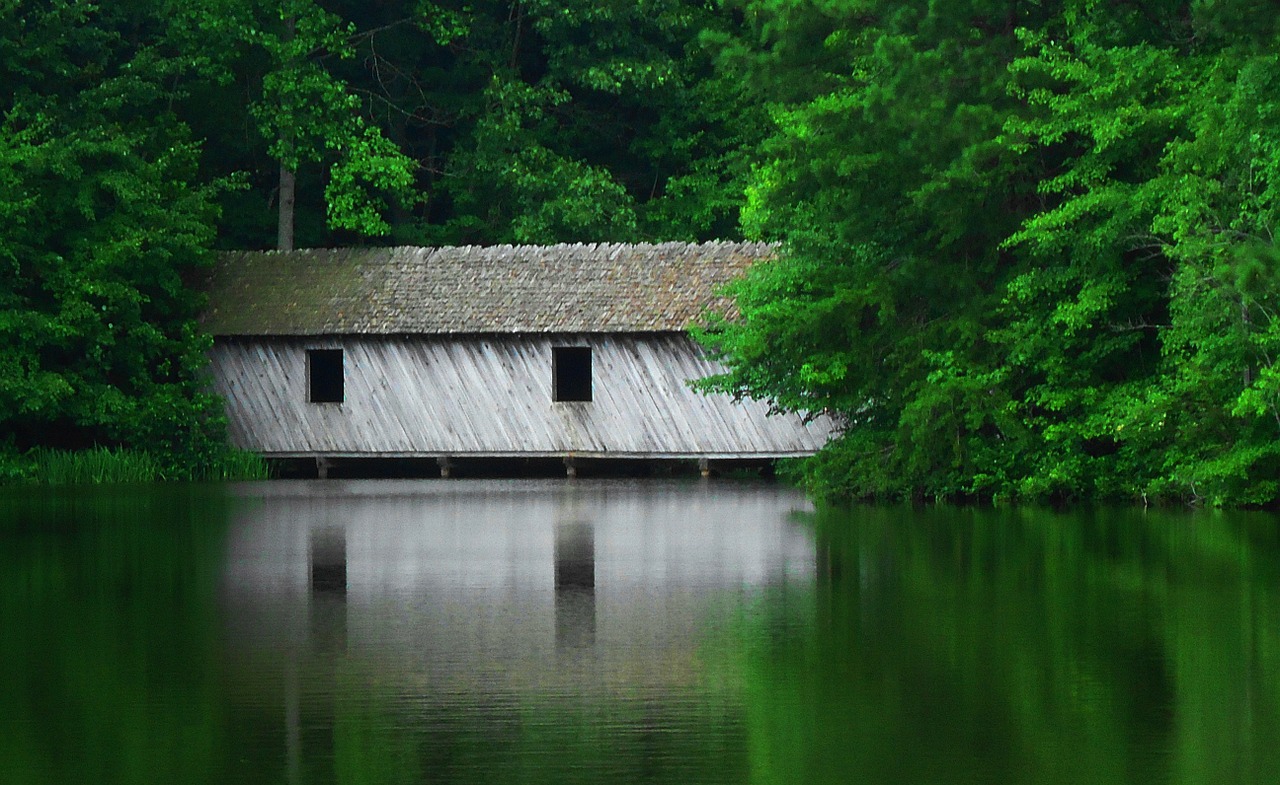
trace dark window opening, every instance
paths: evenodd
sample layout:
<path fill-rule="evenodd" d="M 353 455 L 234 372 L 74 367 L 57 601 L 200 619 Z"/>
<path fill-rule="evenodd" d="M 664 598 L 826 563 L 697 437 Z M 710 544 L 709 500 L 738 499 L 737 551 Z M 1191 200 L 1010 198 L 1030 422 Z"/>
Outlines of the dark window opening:
<path fill-rule="evenodd" d="M 342 403 L 344 399 L 344 384 L 343 353 L 342 349 L 317 349 L 307 351 L 308 365 L 309 401 L 317 403 Z"/>
<path fill-rule="evenodd" d="M 584 401 L 588 402 L 592 400 L 592 360 L 590 347 L 553 347 L 553 401 Z"/>

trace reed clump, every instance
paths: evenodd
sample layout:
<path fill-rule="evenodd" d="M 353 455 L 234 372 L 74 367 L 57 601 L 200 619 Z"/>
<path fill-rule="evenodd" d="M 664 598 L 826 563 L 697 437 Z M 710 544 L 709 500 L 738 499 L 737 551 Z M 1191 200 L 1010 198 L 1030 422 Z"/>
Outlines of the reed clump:
<path fill-rule="evenodd" d="M 39 484 L 58 485 L 74 485 L 152 482 L 160 478 L 160 464 L 147 452 L 99 447 L 84 450 L 70 451 L 36 448 L 29 453 L 33 463 L 31 478 Z"/>
<path fill-rule="evenodd" d="M 60 450 L 45 448 L 35 448 L 23 454 L 5 456 L 0 472 L 0 483 L 59 486 L 68 485 L 90 485 L 176 481 L 230 481 L 267 479 L 270 475 L 269 466 L 262 456 L 248 451 L 230 450 L 197 466 L 185 466 L 163 461 L 152 453 L 134 449 L 97 446 L 80 450 Z"/>
<path fill-rule="evenodd" d="M 245 450 L 229 450 L 227 454 L 207 468 L 198 479 L 212 481 L 239 481 L 268 479 L 271 474 L 269 464 L 260 454 Z"/>

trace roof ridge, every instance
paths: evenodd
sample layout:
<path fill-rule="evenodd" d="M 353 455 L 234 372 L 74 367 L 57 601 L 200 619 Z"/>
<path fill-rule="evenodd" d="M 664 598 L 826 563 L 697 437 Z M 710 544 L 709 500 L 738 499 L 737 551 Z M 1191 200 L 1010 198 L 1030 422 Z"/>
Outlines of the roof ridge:
<path fill-rule="evenodd" d="M 708 247 L 717 248 L 742 247 L 746 248 L 761 247 L 779 248 L 781 243 L 761 240 L 736 240 L 715 239 L 703 241 L 672 240 L 629 242 L 564 242 L 549 244 L 527 243 L 472 244 L 454 245 L 419 245 L 405 244 L 381 246 L 377 245 L 296 248 L 288 251 L 276 249 L 233 249 L 219 252 L 220 256 L 233 255 L 256 254 L 276 255 L 365 252 L 430 251 L 489 251 L 506 250 L 510 251 L 535 249 L 545 251 L 567 248 L 581 248 L 591 250 L 606 248 L 659 248 L 680 247 L 692 249 Z"/>

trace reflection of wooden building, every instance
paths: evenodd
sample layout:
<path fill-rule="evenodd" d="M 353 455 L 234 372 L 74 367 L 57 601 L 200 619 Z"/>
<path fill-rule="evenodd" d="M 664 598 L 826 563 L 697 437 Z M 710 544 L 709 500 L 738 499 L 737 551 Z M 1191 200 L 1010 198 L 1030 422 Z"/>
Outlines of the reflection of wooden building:
<path fill-rule="evenodd" d="M 283 481 L 250 487 L 265 496 L 249 500 L 231 532 L 223 592 L 238 662 L 270 669 L 296 651 L 317 662 L 339 654 L 348 663 L 377 663 L 380 674 L 397 673 L 393 693 L 456 688 L 527 692 L 606 688 L 623 676 L 631 686 L 689 684 L 698 678 L 694 660 L 718 603 L 765 587 L 813 580 L 814 550 L 809 532 L 789 520 L 790 511 L 808 506 L 793 490 L 758 486 L 598 483 L 557 487 L 535 482 L 401 483 L 390 481 L 322 486 Z M 315 575 L 338 575 L 333 556 L 343 554 L 341 592 L 331 582 L 317 587 Z M 378 496 L 359 495 L 370 486 Z"/>
<path fill-rule="evenodd" d="M 549 247 L 413 248 L 227 254 L 211 277 L 205 325 L 216 337 L 211 366 L 216 390 L 226 399 L 233 442 L 271 457 L 420 457 L 441 459 L 476 457 L 762 459 L 813 454 L 827 439 L 833 426 L 825 417 L 808 423 L 797 416 L 769 416 L 766 404 L 695 393 L 687 383 L 720 371 L 684 332 L 706 311 L 729 308 L 718 289 L 772 252 L 767 245 L 718 243 L 668 245 L 566 245 Z"/>

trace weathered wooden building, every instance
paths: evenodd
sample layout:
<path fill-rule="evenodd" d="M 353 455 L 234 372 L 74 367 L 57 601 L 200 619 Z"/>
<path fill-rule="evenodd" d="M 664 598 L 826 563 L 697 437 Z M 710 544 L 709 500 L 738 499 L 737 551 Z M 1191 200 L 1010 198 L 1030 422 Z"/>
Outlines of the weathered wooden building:
<path fill-rule="evenodd" d="M 464 458 L 557 457 L 572 462 L 591 458 L 695 459 L 764 459 L 813 454 L 828 438 L 834 425 L 829 419 L 768 414 L 766 404 L 695 392 L 687 383 L 720 370 L 685 332 L 705 311 L 731 307 L 718 293 L 721 286 L 772 252 L 767 244 L 669 244 L 390 248 L 225 254 L 210 277 L 205 325 L 215 337 L 211 367 L 215 389 L 226 399 L 233 443 L 272 457 L 313 457 L 320 461 L 357 457 L 435 457 L 446 470 L 451 460 Z"/>

